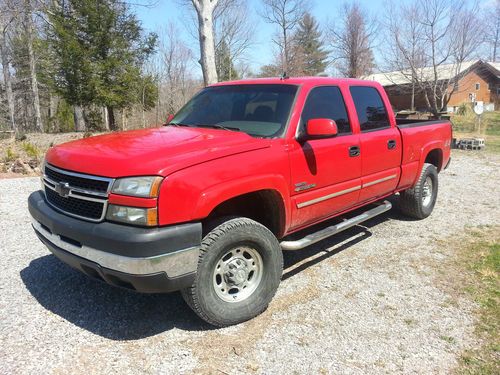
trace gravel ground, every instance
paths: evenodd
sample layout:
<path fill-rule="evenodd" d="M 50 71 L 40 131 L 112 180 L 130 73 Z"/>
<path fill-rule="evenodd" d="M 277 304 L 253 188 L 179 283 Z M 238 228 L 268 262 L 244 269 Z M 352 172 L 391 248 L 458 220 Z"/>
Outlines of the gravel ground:
<path fill-rule="evenodd" d="M 31 228 L 26 203 L 27 195 L 40 186 L 37 178 L 0 180 L 0 232 L 2 236 L 0 266 L 0 374 L 131 373 L 283 373 L 341 373 L 345 374 L 390 373 L 447 373 L 455 366 L 461 351 L 477 344 L 473 334 L 474 306 L 468 300 L 454 299 L 435 283 L 442 267 L 453 253 L 453 247 L 439 245 L 439 239 L 461 235 L 466 228 L 500 224 L 499 206 L 500 157 L 493 155 L 455 152 L 450 168 L 440 175 L 440 193 L 434 213 L 425 221 L 407 221 L 394 209 L 382 216 L 301 252 L 285 254 L 285 271 L 280 288 L 268 311 L 250 322 L 224 329 L 214 329 L 201 322 L 183 302 L 179 294 L 159 295 L 142 295 L 117 289 L 88 279 L 60 262 L 49 253 L 35 236 Z"/>

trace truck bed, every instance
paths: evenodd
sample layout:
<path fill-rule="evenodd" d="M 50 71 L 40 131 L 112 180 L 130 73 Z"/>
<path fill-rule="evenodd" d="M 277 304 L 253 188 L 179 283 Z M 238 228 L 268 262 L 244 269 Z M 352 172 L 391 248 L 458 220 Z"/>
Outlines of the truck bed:
<path fill-rule="evenodd" d="M 402 129 L 403 128 L 409 128 L 416 127 L 433 125 L 437 124 L 441 124 L 445 122 L 450 122 L 447 120 L 432 120 L 412 119 L 408 119 L 396 118 L 396 123 L 398 127 L 398 128 Z"/>

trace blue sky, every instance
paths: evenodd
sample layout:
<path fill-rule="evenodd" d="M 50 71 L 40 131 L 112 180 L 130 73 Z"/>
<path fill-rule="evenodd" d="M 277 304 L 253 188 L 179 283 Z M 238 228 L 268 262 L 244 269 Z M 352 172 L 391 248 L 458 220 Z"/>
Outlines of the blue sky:
<path fill-rule="evenodd" d="M 196 56 L 199 55 L 199 48 L 197 42 L 190 34 L 186 25 L 190 21 L 186 14 L 186 9 L 181 5 L 179 0 L 157 0 L 155 7 L 149 8 L 139 6 L 133 8 L 138 17 L 142 22 L 144 28 L 150 31 L 154 31 L 170 22 L 176 23 L 183 38 L 190 46 Z M 254 47 L 251 51 L 258 51 L 258 53 L 248 53 L 249 62 L 253 71 L 258 71 L 260 66 L 270 63 L 273 57 L 273 46 L 271 41 L 271 37 L 276 29 L 271 25 L 264 22 L 259 13 L 262 9 L 262 0 L 248 0 L 249 8 L 250 12 L 249 16 L 256 25 Z M 315 0 L 310 2 L 312 3 L 312 13 L 318 20 L 320 25 L 324 25 L 330 19 L 334 19 L 342 2 L 334 0 Z M 358 2 L 368 11 L 377 15 L 382 7 L 384 0 L 362 0 Z"/>
<path fill-rule="evenodd" d="M 138 6 L 132 8 L 138 16 L 146 30 L 155 31 L 171 22 L 176 24 L 182 37 L 193 51 L 195 56 L 199 56 L 199 46 L 188 30 L 187 24 L 193 22 L 188 18 L 186 8 L 181 5 L 181 0 L 131 0 L 130 3 L 156 3 L 154 7 L 150 8 Z M 254 45 L 247 57 L 252 70 L 258 73 L 260 66 L 273 62 L 273 45 L 270 38 L 276 30 L 274 26 L 267 23 L 259 16 L 263 9 L 262 0 L 248 0 L 250 13 L 248 16 L 252 19 L 255 26 L 255 36 Z M 303 0 L 312 3 L 311 12 L 323 27 L 330 20 L 334 20 L 338 15 L 338 9 L 345 0 Z M 356 0 L 369 13 L 381 19 L 384 15 L 385 0 Z M 479 2 L 481 8 L 492 8 L 496 0 L 483 0 Z M 202 74 L 194 62 L 194 74 Z"/>

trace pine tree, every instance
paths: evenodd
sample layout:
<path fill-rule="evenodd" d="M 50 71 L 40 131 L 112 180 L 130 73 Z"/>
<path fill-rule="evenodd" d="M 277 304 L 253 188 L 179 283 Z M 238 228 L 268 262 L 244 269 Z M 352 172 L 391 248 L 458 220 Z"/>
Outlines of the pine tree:
<path fill-rule="evenodd" d="M 322 35 L 315 17 L 306 12 L 299 23 L 298 28 L 294 39 L 296 47 L 294 56 L 294 60 L 298 62 L 295 68 L 298 72 L 293 74 L 313 75 L 313 76 L 323 72 L 327 66 L 327 60 L 328 54 L 323 48 Z"/>
<path fill-rule="evenodd" d="M 220 81 L 237 80 L 239 77 L 238 73 L 234 66 L 232 57 L 229 49 L 227 44 L 223 38 L 216 50 L 216 67 L 218 79 Z"/>
<path fill-rule="evenodd" d="M 48 31 L 48 42 L 53 52 L 55 72 L 53 83 L 55 90 L 70 104 L 76 107 L 101 106 L 107 109 L 109 126 L 112 131 L 117 129 L 113 110 L 127 108 L 136 103 L 141 103 L 146 107 L 153 107 L 156 100 L 156 92 L 143 93 L 140 89 L 150 78 L 144 77 L 141 70 L 144 61 L 155 50 L 156 34 L 144 35 L 139 22 L 134 14 L 130 13 L 125 2 L 117 0 L 66 0 L 55 2 L 49 15 L 51 26 Z M 155 85 L 147 84 L 147 90 L 155 90 Z M 148 99 L 147 103 L 143 103 L 146 96 Z"/>

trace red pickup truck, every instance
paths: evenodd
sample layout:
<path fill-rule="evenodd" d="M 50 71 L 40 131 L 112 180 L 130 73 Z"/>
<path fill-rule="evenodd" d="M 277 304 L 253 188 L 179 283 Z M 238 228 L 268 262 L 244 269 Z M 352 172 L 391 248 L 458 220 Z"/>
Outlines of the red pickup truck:
<path fill-rule="evenodd" d="M 449 164 L 452 129 L 448 121 L 396 120 L 387 97 L 379 83 L 358 80 L 310 77 L 281 79 L 256 79 L 221 83 L 204 88 L 161 128 L 135 130 L 92 137 L 52 147 L 46 154 L 42 179 L 42 190 L 30 194 L 29 205 L 34 230 L 40 239 L 58 258 L 89 276 L 113 285 L 141 292 L 167 292 L 181 290 L 185 300 L 200 317 L 213 325 L 226 326 L 248 320 L 265 310 L 278 288 L 283 268 L 282 250 L 298 250 L 388 210 L 392 204 L 383 199 L 399 192 L 402 213 L 421 220 L 432 213 L 438 190 L 438 172 Z M 314 224 L 342 216 L 343 222 L 336 219 L 316 230 Z"/>

